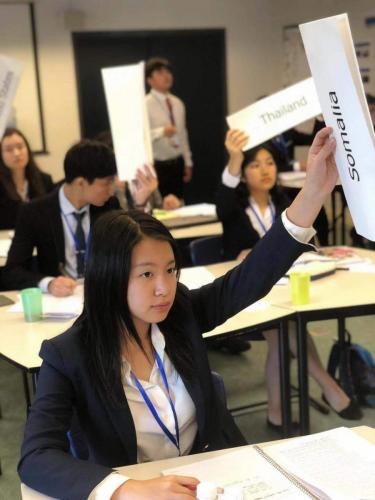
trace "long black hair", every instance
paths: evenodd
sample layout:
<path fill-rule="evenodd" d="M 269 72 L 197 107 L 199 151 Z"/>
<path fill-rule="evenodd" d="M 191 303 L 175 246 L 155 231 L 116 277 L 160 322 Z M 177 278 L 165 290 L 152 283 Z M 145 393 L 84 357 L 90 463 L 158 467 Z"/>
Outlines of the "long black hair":
<path fill-rule="evenodd" d="M 2 142 L 5 138 L 16 134 L 20 136 L 25 143 L 28 153 L 28 157 L 29 159 L 25 169 L 25 175 L 31 189 L 35 197 L 41 196 L 47 193 L 43 180 L 42 173 L 35 161 L 29 143 L 23 133 L 19 130 L 15 128 L 7 128 L 5 131 L 0 143 L 0 182 L 3 186 L 9 198 L 13 200 L 22 200 L 16 189 L 11 173 L 10 169 L 6 166 L 2 156 Z"/>
<path fill-rule="evenodd" d="M 132 339 L 142 348 L 141 341 L 133 322 L 126 299 L 130 273 L 132 252 L 134 248 L 143 238 L 148 237 L 168 242 L 171 246 L 175 259 L 178 279 L 181 262 L 177 244 L 166 227 L 155 218 L 145 213 L 135 210 L 130 211 L 116 210 L 102 215 L 94 224 L 91 237 L 88 262 L 86 267 L 84 289 L 84 311 L 75 323 L 82 323 L 81 334 L 89 368 L 94 383 L 97 383 L 112 402 L 122 402 L 124 397 L 121 381 L 121 355 L 122 349 L 127 340 Z M 180 293 L 176 293 L 176 298 L 167 318 L 161 325 L 165 325 L 163 332 L 166 343 L 166 350 L 178 372 L 189 377 L 192 371 L 192 361 L 190 345 L 181 324 L 181 309 L 183 298 Z"/>
<path fill-rule="evenodd" d="M 244 176 L 244 172 L 248 165 L 254 161 L 259 151 L 266 150 L 272 157 L 278 171 L 279 167 L 277 160 L 277 155 L 275 154 L 275 150 L 271 143 L 267 142 L 245 152 L 241 168 L 242 177 Z M 288 203 L 288 198 L 285 193 L 276 183 L 270 190 L 270 194 L 275 205 L 276 206 L 283 206 Z M 242 179 L 236 189 L 238 199 L 240 204 L 243 208 L 247 208 L 249 204 L 249 195 L 250 195 L 248 187 Z"/>

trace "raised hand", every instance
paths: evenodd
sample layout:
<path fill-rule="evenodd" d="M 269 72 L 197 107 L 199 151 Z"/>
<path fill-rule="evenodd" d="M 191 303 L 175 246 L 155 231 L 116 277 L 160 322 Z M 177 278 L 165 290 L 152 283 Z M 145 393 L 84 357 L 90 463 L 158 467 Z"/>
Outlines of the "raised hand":
<path fill-rule="evenodd" d="M 248 142 L 249 138 L 246 133 L 236 129 L 230 129 L 227 133 L 225 141 L 225 145 L 229 155 L 228 169 L 230 174 L 235 176 L 239 176 L 241 172 L 241 167 L 243 160 L 244 156 L 242 151 Z"/>
<path fill-rule="evenodd" d="M 133 189 L 132 190 L 132 195 L 134 199 L 135 206 L 143 207 L 147 202 L 152 193 L 157 189 L 158 185 L 158 181 L 156 176 L 154 175 L 149 166 L 145 165 L 144 170 L 138 169 L 136 173 L 136 178 L 132 182 Z"/>
<path fill-rule="evenodd" d="M 307 172 L 305 184 L 293 202 L 287 210 L 287 216 L 290 221 L 301 227 L 311 227 L 319 212 L 327 196 L 333 189 L 337 180 L 337 170 L 334 158 L 334 153 L 336 146 L 336 142 L 334 138 L 329 138 L 333 128 L 327 127 L 318 132 L 310 148 L 308 156 L 306 173 Z"/>

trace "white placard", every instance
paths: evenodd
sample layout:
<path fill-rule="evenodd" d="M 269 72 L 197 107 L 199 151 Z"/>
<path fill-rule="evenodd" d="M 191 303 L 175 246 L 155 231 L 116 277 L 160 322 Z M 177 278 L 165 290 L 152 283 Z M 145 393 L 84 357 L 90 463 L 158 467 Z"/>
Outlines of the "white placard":
<path fill-rule="evenodd" d="M 18 61 L 12 58 L 0 55 L 0 137 L 1 139 L 5 130 L 7 121 L 13 100 L 15 96 L 17 88 L 22 72 L 22 64 Z"/>
<path fill-rule="evenodd" d="M 286 88 L 272 95 L 260 100 L 240 111 L 227 117 L 229 128 L 243 130 L 249 135 L 249 141 L 243 150 L 246 150 L 256 146 L 320 114 L 321 110 L 313 79 L 309 78 Z"/>
<path fill-rule="evenodd" d="M 152 149 L 148 118 L 145 102 L 144 69 L 144 61 L 137 64 L 101 69 L 102 75 L 116 159 L 119 179 L 129 181 L 134 180 L 136 170 L 147 164 L 153 164 Z"/>
<path fill-rule="evenodd" d="M 335 157 L 342 185 L 357 232 L 368 239 L 375 240 L 375 137 L 358 66 L 347 14 L 340 15 L 300 25 L 301 33 L 310 67 L 315 83 L 326 125 L 332 126 L 337 145 Z"/>

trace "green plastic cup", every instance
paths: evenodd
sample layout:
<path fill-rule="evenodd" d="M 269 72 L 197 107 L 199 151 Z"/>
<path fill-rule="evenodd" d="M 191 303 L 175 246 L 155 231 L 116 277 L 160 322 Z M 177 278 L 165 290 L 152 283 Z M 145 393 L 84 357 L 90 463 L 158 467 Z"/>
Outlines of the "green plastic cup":
<path fill-rule="evenodd" d="M 306 272 L 292 272 L 289 274 L 290 280 L 291 289 L 292 303 L 295 305 L 304 305 L 310 303 L 310 274 Z"/>
<path fill-rule="evenodd" d="M 21 296 L 24 314 L 25 320 L 27 322 L 33 322 L 38 321 L 42 319 L 42 293 L 41 289 L 37 288 L 28 288 L 21 291 Z"/>

